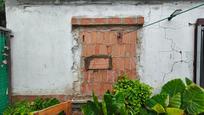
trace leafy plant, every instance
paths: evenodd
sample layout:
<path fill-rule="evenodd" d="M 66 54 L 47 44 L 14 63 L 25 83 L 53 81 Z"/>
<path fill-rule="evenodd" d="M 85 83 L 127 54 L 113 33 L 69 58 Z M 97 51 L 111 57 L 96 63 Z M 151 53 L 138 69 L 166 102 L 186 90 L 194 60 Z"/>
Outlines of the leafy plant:
<path fill-rule="evenodd" d="M 191 84 L 190 86 L 189 84 L 183 94 L 182 103 L 182 108 L 186 110 L 189 114 L 199 114 L 204 112 L 204 93 L 203 89 L 198 86 L 195 84 Z"/>
<path fill-rule="evenodd" d="M 118 77 L 120 78 L 116 83 L 114 86 L 114 89 L 116 93 L 118 92 L 122 92 L 125 98 L 125 102 L 126 108 L 128 112 L 128 114 L 134 115 L 139 114 L 139 113 L 141 109 L 145 104 L 145 103 L 150 97 L 152 93 L 151 92 L 152 88 L 149 86 L 143 83 L 142 83 L 138 80 L 132 80 L 126 79 L 129 77 L 125 75 Z"/>
<path fill-rule="evenodd" d="M 46 99 L 41 98 L 37 98 L 31 103 L 32 105 L 32 110 L 35 111 L 39 110 L 52 106 L 60 103 L 59 100 L 58 100 L 55 98 L 44 98 Z"/>
<path fill-rule="evenodd" d="M 59 103 L 59 102 L 60 101 L 55 98 L 48 98 L 44 99 L 40 98 L 36 98 L 34 101 L 30 102 L 25 100 L 17 102 L 7 107 L 3 113 L 3 115 L 31 115 L 32 113 L 32 112 L 40 110 L 48 107 Z"/>
<path fill-rule="evenodd" d="M 122 93 L 118 92 L 114 94 L 109 93 L 111 92 L 106 92 L 103 97 L 102 102 L 99 102 L 97 97 L 96 97 L 93 92 L 93 101 L 89 101 L 84 105 L 82 107 L 82 113 L 85 115 L 126 115 L 128 114 L 125 108 L 125 99 Z"/>
<path fill-rule="evenodd" d="M 150 107 L 150 110 L 153 110 L 158 113 L 156 114 L 165 113 L 169 115 L 183 115 L 184 113 L 189 114 L 199 114 L 204 112 L 204 91 L 202 88 L 195 84 L 190 80 L 186 78 L 186 83 L 185 85 L 181 79 L 175 79 L 170 81 L 163 86 L 160 94 L 154 96 L 148 100 L 146 104 L 149 109 Z"/>
<path fill-rule="evenodd" d="M 169 106 L 170 107 L 180 108 L 182 103 L 181 102 L 181 93 L 178 93 L 174 95 L 170 98 L 169 103 L 170 101 Z"/>
<path fill-rule="evenodd" d="M 8 106 L 4 112 L 3 111 L 3 115 L 29 115 L 30 112 L 32 112 L 30 103 L 28 101 L 24 100 L 25 101 L 16 102 L 15 104 Z"/>
<path fill-rule="evenodd" d="M 169 94 L 170 98 L 171 97 L 177 94 L 178 93 L 183 93 L 183 91 L 184 91 L 186 87 L 182 80 L 180 79 L 175 79 L 173 80 L 172 80 L 165 84 L 162 88 L 161 93 L 165 93 Z"/>
<path fill-rule="evenodd" d="M 165 107 L 169 104 L 169 96 L 166 94 L 158 94 L 154 96 L 150 99 L 149 98 L 147 102 L 150 107 L 152 107 L 156 105 L 157 104 L 159 104 Z"/>

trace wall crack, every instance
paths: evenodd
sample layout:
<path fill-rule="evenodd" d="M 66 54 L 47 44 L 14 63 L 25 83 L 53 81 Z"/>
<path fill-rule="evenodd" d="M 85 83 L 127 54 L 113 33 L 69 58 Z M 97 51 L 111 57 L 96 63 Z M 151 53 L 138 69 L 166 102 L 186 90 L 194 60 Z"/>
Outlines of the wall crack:
<path fill-rule="evenodd" d="M 162 28 L 163 28 L 165 36 L 164 39 L 170 41 L 171 46 L 170 44 L 171 49 L 166 51 L 160 51 L 160 53 L 165 53 L 163 52 L 171 54 L 170 55 L 170 59 L 173 60 L 172 65 L 171 63 L 170 70 L 167 72 L 163 73 L 162 81 L 164 84 L 166 77 L 175 71 L 174 70 L 174 69 L 177 64 L 181 64 L 185 63 L 188 64 L 192 62 L 192 59 L 188 60 L 190 59 L 184 59 L 183 56 L 184 58 L 183 54 L 184 50 L 183 52 L 179 47 L 178 48 L 174 40 L 172 39 L 174 38 L 171 38 L 167 37 L 167 31 L 168 29 L 172 29 L 173 28 L 163 27 L 159 26 Z M 179 54 L 180 55 L 179 59 L 174 60 L 175 58 L 175 53 Z"/>

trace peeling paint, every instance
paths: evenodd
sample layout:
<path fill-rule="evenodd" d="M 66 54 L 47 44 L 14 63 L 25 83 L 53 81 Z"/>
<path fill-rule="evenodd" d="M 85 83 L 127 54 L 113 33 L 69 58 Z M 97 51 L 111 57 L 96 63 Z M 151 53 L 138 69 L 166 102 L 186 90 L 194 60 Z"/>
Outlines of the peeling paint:
<path fill-rule="evenodd" d="M 138 73 L 138 79 L 139 79 L 143 76 L 144 70 L 143 65 L 141 61 L 144 56 L 144 50 L 145 52 L 143 45 L 143 33 L 144 35 L 143 30 L 137 30 L 137 40 L 136 47 L 137 45 L 136 50 L 136 55 L 137 53 L 136 61 L 137 67 L 136 65 L 136 70 Z"/>
<path fill-rule="evenodd" d="M 82 44 L 80 42 L 79 31 L 78 29 L 74 29 L 72 32 L 73 38 L 73 48 L 72 46 L 73 62 L 72 67 L 73 77 L 74 77 L 78 80 L 74 81 L 73 80 L 73 84 L 72 88 L 74 93 L 74 95 L 79 95 L 80 93 L 81 77 L 82 76 L 81 73 L 81 56 Z"/>

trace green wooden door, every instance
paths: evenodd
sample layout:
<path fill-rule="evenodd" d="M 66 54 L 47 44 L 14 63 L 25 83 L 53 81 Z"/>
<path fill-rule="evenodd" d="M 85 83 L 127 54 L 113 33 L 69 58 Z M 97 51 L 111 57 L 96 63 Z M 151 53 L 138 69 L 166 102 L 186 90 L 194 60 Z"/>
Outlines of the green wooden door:
<path fill-rule="evenodd" d="M 2 113 L 7 105 L 8 105 L 9 101 L 8 92 L 8 69 L 7 60 L 5 59 L 7 59 L 6 55 L 7 57 L 7 49 L 6 42 L 7 38 L 6 37 L 5 32 L 1 32 L 0 30 L 0 115 L 2 115 Z"/>

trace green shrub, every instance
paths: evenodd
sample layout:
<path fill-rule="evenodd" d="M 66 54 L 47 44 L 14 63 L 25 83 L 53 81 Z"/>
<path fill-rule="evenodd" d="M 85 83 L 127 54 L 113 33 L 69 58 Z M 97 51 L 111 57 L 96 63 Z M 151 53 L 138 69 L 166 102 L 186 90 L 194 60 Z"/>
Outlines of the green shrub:
<path fill-rule="evenodd" d="M 126 78 L 129 78 L 125 75 L 118 77 L 120 78 L 116 83 L 114 86 L 115 93 L 116 92 L 122 92 L 125 97 L 125 102 L 126 108 L 128 112 L 128 114 L 134 115 L 139 114 L 139 113 L 141 109 L 145 104 L 146 102 L 150 97 L 152 93 L 151 91 L 152 89 L 151 87 L 143 83 L 142 83 L 138 80 L 130 80 Z"/>
<path fill-rule="evenodd" d="M 43 99 L 41 98 L 37 98 L 31 103 L 32 105 L 32 110 L 34 111 L 41 110 L 48 107 L 55 105 L 60 103 L 59 100 L 58 100 L 55 98 L 47 98 Z"/>
<path fill-rule="evenodd" d="M 31 105 L 28 101 L 24 100 L 25 101 L 20 101 L 15 103 L 15 104 L 8 106 L 3 113 L 3 115 L 29 115 L 30 112 L 32 112 Z"/>
<path fill-rule="evenodd" d="M 3 115 L 28 115 L 32 114 L 32 112 L 40 110 L 48 107 L 59 103 L 59 102 L 60 101 L 55 98 L 48 98 L 44 99 L 40 98 L 36 98 L 34 101 L 30 102 L 25 100 L 17 102 L 7 107 L 3 113 Z"/>
<path fill-rule="evenodd" d="M 188 115 L 190 114 L 194 115 L 203 114 L 204 112 L 204 89 L 199 86 L 195 84 L 190 80 L 186 78 L 186 82 L 185 83 L 180 79 L 175 79 L 168 82 L 162 87 L 160 94 L 153 95 L 150 99 L 151 91 L 151 87 L 143 83 L 141 83 L 137 80 L 129 80 L 128 81 L 127 76 L 122 76 L 116 83 L 114 86 L 114 91 L 111 95 L 111 93 L 106 93 L 103 98 L 102 102 L 100 103 L 95 95 L 93 95 L 93 100 L 95 101 L 88 101 L 86 105 L 82 107 L 82 112 L 86 115 L 142 115 L 156 115 L 160 114 L 171 115 L 183 115 L 187 114 Z"/>

